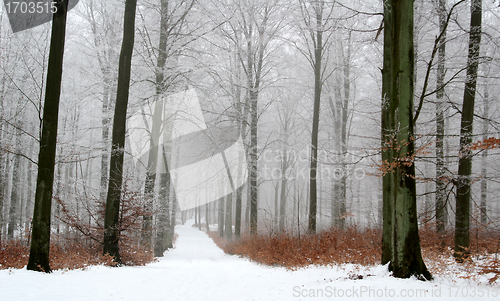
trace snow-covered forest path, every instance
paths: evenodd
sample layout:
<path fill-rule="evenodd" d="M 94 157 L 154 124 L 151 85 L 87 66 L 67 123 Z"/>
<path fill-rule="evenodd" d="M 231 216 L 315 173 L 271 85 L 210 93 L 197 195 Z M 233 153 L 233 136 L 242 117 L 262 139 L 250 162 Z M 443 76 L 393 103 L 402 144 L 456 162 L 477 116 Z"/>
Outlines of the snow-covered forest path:
<path fill-rule="evenodd" d="M 338 267 L 313 267 L 296 271 L 288 271 L 283 268 L 263 266 L 238 257 L 224 254 L 205 233 L 194 227 L 189 223 L 176 227 L 178 237 L 175 247 L 157 262 L 143 267 L 128 267 L 112 268 L 101 266 L 93 267 L 87 270 L 55 271 L 51 275 L 23 270 L 0 270 L 0 300 L 49 300 L 54 301 L 87 300 L 91 301 L 104 300 L 128 300 L 141 301 L 168 300 L 183 301 L 194 300 L 198 301 L 209 300 L 223 301 L 258 300 L 354 300 L 388 299 L 394 294 L 393 300 L 461 300 L 470 299 L 472 289 L 481 289 L 490 295 L 476 300 L 499 300 L 499 295 L 493 296 L 494 292 L 500 293 L 499 288 L 470 284 L 467 296 L 462 296 L 462 291 L 456 296 L 458 285 L 448 286 L 443 280 L 424 283 L 413 279 L 403 280 L 390 277 L 383 267 L 376 267 L 355 273 L 362 275 L 372 275 L 360 280 L 351 280 L 347 278 L 353 273 L 354 266 Z"/>

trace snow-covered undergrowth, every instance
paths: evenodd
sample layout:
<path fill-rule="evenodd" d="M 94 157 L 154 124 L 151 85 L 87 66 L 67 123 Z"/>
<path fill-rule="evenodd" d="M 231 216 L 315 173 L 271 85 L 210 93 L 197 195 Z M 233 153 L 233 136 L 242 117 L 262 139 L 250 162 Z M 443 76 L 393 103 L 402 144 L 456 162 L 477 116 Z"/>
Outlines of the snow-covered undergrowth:
<path fill-rule="evenodd" d="M 364 266 L 353 264 L 344 264 L 333 266 L 310 266 L 293 270 L 259 264 L 238 256 L 225 254 L 205 233 L 187 224 L 175 228 L 179 236 L 174 249 L 166 252 L 164 257 L 153 263 L 142 266 L 113 268 L 104 266 L 94 266 L 84 270 L 58 271 L 48 274 L 33 272 L 22 269 L 0 270 L 0 292 L 1 300 L 134 300 L 218 300 L 373 300 L 500 300 L 500 288 L 497 284 L 489 285 L 486 279 L 461 278 L 453 274 L 435 275 L 435 281 L 424 282 L 413 279 L 398 279 L 391 277 L 385 266 Z"/>

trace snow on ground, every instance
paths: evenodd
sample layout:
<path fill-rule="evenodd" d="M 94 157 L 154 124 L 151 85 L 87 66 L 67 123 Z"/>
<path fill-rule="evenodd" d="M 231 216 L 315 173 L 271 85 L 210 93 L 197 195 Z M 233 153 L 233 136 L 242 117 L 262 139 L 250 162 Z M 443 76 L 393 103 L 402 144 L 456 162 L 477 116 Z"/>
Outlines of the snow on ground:
<path fill-rule="evenodd" d="M 238 257 L 224 254 L 205 233 L 192 226 L 192 221 L 176 228 L 178 236 L 175 248 L 169 251 L 159 261 L 143 267 L 127 267 L 113 268 L 102 266 L 92 267 L 86 270 L 56 271 L 50 274 L 21 270 L 0 270 L 0 300 L 49 300 L 53 301 L 86 300 L 145 300 L 149 301 L 160 300 L 191 301 L 212 300 L 220 301 L 261 300 L 369 300 L 375 299 L 410 300 L 500 300 L 500 287 L 474 283 L 464 280 L 448 278 L 438 278 L 431 282 L 423 282 L 413 279 L 397 279 L 390 276 L 385 267 L 360 268 L 350 265 L 339 267 L 313 267 L 291 271 L 284 268 L 263 266 Z M 362 274 L 362 279 L 352 280 Z"/>

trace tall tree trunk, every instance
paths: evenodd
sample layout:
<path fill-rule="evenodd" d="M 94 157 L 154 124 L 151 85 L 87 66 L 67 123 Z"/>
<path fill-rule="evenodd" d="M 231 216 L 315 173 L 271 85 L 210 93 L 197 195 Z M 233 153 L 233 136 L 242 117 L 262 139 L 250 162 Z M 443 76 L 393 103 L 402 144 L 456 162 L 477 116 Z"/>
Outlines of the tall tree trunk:
<path fill-rule="evenodd" d="M 218 229 L 219 235 L 220 237 L 224 237 L 224 209 L 225 203 L 224 201 L 225 197 L 223 197 L 219 199 L 218 210 Z"/>
<path fill-rule="evenodd" d="M 481 157 L 481 186 L 480 209 L 480 218 L 482 226 L 486 226 L 488 221 L 487 210 L 487 199 L 488 195 L 487 176 L 487 166 L 488 150 L 484 150 Z M 489 87 L 487 82 L 484 87 L 485 88 L 483 100 L 483 118 L 482 131 L 483 135 L 482 137 L 483 141 L 488 138 L 489 124 L 489 101 L 490 103 L 489 94 Z"/>
<path fill-rule="evenodd" d="M 285 230 L 286 206 L 287 190 L 287 169 L 288 165 L 287 150 L 285 146 L 287 141 L 285 134 L 285 144 L 283 147 L 281 171 L 282 175 L 281 180 L 281 190 L 280 194 L 279 215 L 279 231 L 282 232 Z M 288 131 L 287 126 L 285 126 L 285 133 Z"/>
<path fill-rule="evenodd" d="M 472 142 L 475 95 L 477 83 L 477 73 L 478 69 L 481 37 L 482 0 L 471 0 L 471 14 L 469 44 L 466 79 L 464 92 L 460 136 L 460 149 L 458 171 L 456 202 L 455 235 L 455 242 L 454 255 L 458 263 L 462 262 L 469 257 L 469 249 L 470 243 L 469 230 L 471 182 L 470 178 L 472 167 L 472 153 L 469 147 Z"/>
<path fill-rule="evenodd" d="M 168 238 L 170 237 L 171 221 L 171 212 L 170 208 L 173 203 L 170 194 L 171 180 L 167 160 L 167 153 L 162 145 L 162 156 L 164 164 L 165 172 L 160 174 L 159 193 L 159 203 L 160 209 L 158 215 L 158 225 L 157 234 L 155 239 L 155 243 L 154 252 L 157 257 L 163 256 L 164 251 L 172 247 L 172 241 Z"/>
<path fill-rule="evenodd" d="M 169 172 L 160 174 L 160 179 L 159 200 L 160 206 L 158 214 L 158 228 L 156 234 L 154 249 L 154 254 L 157 258 L 163 256 L 163 254 L 170 246 L 167 245 L 168 239 L 168 229 L 170 225 L 170 202 L 169 197 L 170 191 L 170 176 Z"/>
<path fill-rule="evenodd" d="M 15 125 L 16 128 L 15 133 L 15 144 L 16 154 L 14 155 L 13 164 L 12 183 L 10 200 L 9 215 L 9 221 L 7 229 L 7 235 L 9 239 L 14 239 L 14 230 L 16 230 L 20 224 L 19 223 L 19 219 L 21 215 L 22 208 L 20 195 L 22 191 L 21 184 L 21 153 L 22 149 L 21 142 L 21 131 L 23 126 L 23 122 L 20 118 Z"/>
<path fill-rule="evenodd" d="M 229 240 L 232 238 L 232 210 L 233 204 L 232 200 L 233 196 L 233 193 L 231 193 L 226 196 L 226 201 L 225 220 L 225 238 Z"/>
<path fill-rule="evenodd" d="M 341 188 L 341 200 L 340 204 L 341 224 L 341 228 L 344 229 L 345 227 L 345 220 L 347 193 L 347 164 L 346 160 L 348 139 L 347 135 L 348 125 L 348 109 L 350 98 L 350 74 L 351 46 L 352 48 L 351 37 L 352 34 L 350 30 L 348 34 L 347 47 L 347 54 L 343 56 L 344 60 L 343 65 L 343 70 L 344 94 L 342 98 L 341 109 L 341 141 L 340 145 L 341 149 L 341 162 L 342 172 L 340 184 Z"/>
<path fill-rule="evenodd" d="M 237 189 L 236 194 L 235 214 L 235 237 L 240 237 L 241 233 L 241 229 L 242 211 L 242 199 L 244 186 L 241 186 L 241 187 Z"/>
<path fill-rule="evenodd" d="M 272 221 L 272 231 L 280 232 L 279 231 L 279 193 L 280 183 L 278 180 L 275 187 L 273 182 L 274 194 L 274 215 Z"/>
<path fill-rule="evenodd" d="M 247 135 L 246 131 L 248 111 L 249 111 L 249 98 L 245 97 L 243 104 L 241 101 L 241 86 L 240 82 L 241 72 L 241 64 L 236 63 L 237 73 L 237 83 L 235 84 L 236 88 L 235 92 L 237 104 L 236 106 L 238 111 L 240 135 L 244 143 Z M 242 201 L 243 191 L 245 184 L 237 189 L 236 193 L 235 208 L 235 236 L 240 237 L 241 232 L 242 210 Z M 243 170 L 242 166 L 244 163 L 239 159 L 238 164 L 238 168 L 237 173 L 238 177 L 242 177 Z M 245 154 L 240 154 L 239 158 L 244 158 Z M 237 58 L 234 60 L 237 61 Z"/>
<path fill-rule="evenodd" d="M 112 137 L 112 147 L 110 163 L 110 172 L 106 205 L 104 226 L 105 230 L 104 236 L 103 253 L 111 255 L 117 263 L 121 263 L 118 244 L 119 240 L 119 212 L 122 190 L 124 149 L 125 139 L 127 110 L 129 93 L 132 52 L 133 54 L 135 23 L 135 16 L 137 0 L 126 0 L 125 5 L 123 39 L 119 62 L 118 81 L 116 102 L 113 122 Z"/>
<path fill-rule="evenodd" d="M 108 148 L 109 136 L 110 123 L 109 108 L 111 100 L 110 93 L 111 87 L 110 82 L 105 78 L 109 75 L 104 74 L 104 85 L 102 111 L 102 115 L 101 119 L 102 125 L 102 130 L 101 134 L 103 147 L 101 159 L 101 166 L 100 189 L 100 201 L 104 204 L 106 200 L 108 179 L 108 174 L 109 152 Z"/>
<path fill-rule="evenodd" d="M 114 36 L 114 30 L 105 29 L 104 37 L 99 35 L 98 28 L 98 23 L 95 18 L 94 1 L 88 1 L 88 16 L 90 25 L 93 35 L 94 45 L 96 49 L 97 56 L 102 74 L 103 87 L 102 96 L 101 121 L 102 127 L 101 131 L 102 145 L 101 166 L 100 177 L 100 189 L 99 196 L 100 202 L 104 205 L 106 201 L 108 179 L 109 153 L 110 149 L 109 144 L 109 137 L 111 117 L 110 116 L 110 108 L 113 107 L 112 92 L 116 78 L 113 79 L 112 68 L 111 64 L 115 54 L 113 47 L 106 47 L 113 43 L 110 38 Z M 103 216 L 99 216 L 98 219 L 103 219 Z M 107 25 L 103 24 L 103 28 Z M 104 45 L 107 41 L 108 45 Z"/>
<path fill-rule="evenodd" d="M 33 198 L 32 200 L 34 189 L 33 177 L 35 170 L 34 164 L 30 160 L 27 163 L 26 195 L 25 210 L 24 209 L 25 215 L 25 229 L 30 229 L 31 225 L 31 218 L 33 215 Z M 31 153 L 29 154 L 33 154 L 32 152 L 35 148 L 35 140 L 31 138 L 28 147 Z M 34 133 L 34 126 L 32 129 Z"/>
<path fill-rule="evenodd" d="M 279 228 L 278 228 L 280 233 L 285 231 L 286 230 L 285 226 L 286 218 L 286 209 L 287 205 L 286 198 L 287 198 L 286 193 L 287 181 L 286 176 L 282 176 L 281 183 L 281 188 L 279 204 Z"/>
<path fill-rule="evenodd" d="M 309 206 L 308 229 L 308 234 L 314 234 L 316 230 L 317 200 L 317 164 L 318 144 L 319 122 L 319 118 L 321 94 L 322 85 L 321 78 L 323 41 L 322 43 L 323 17 L 323 1 L 319 1 L 316 5 L 314 9 L 315 10 L 316 24 L 314 45 L 314 76 L 315 80 L 313 117 L 311 145 L 310 172 L 310 195 Z"/>
<path fill-rule="evenodd" d="M 2 150 L 0 153 L 0 248 L 2 244 L 2 234 L 4 222 L 3 210 L 4 202 L 5 180 L 5 167 L 4 162 L 5 154 Z M 6 75 L 4 74 L 0 82 L 0 149 L 3 149 L 4 145 L 3 141 L 4 133 L 4 109 L 5 87 Z"/>
<path fill-rule="evenodd" d="M 436 229 L 441 238 L 443 245 L 444 243 L 444 236 L 448 213 L 447 209 L 445 173 L 444 148 L 445 128 L 444 108 L 445 104 L 444 95 L 445 62 L 446 28 L 447 17 L 446 4 L 446 0 L 439 0 L 438 5 L 439 29 L 442 34 L 438 46 L 437 80 L 436 107 L 436 203 L 435 207 L 436 213 Z"/>
<path fill-rule="evenodd" d="M 168 15 L 168 0 L 161 0 L 160 13 L 160 33 L 157 63 L 155 74 L 155 85 L 156 87 L 155 104 L 153 116 L 147 171 L 145 183 L 146 204 L 145 211 L 147 215 L 143 216 L 143 243 L 146 245 L 152 245 L 152 204 L 154 197 L 154 190 L 156 175 L 156 171 L 158 155 L 158 147 L 160 132 L 162 125 L 163 107 L 163 103 L 161 96 L 164 91 L 164 70 L 167 57 L 166 47 L 167 45 Z M 170 171 L 166 170 L 167 174 Z"/>
<path fill-rule="evenodd" d="M 341 133 L 342 125 L 341 109 L 342 99 L 341 90 L 339 85 L 335 84 L 334 87 L 335 100 L 332 96 L 328 97 L 328 102 L 332 114 L 333 124 L 333 137 L 335 161 L 335 167 L 332 182 L 332 193 L 331 216 L 331 227 L 335 227 L 344 228 L 344 220 L 340 218 L 345 212 L 345 195 L 341 192 L 343 192 L 341 181 L 342 177 L 342 169 L 338 175 L 339 165 L 343 168 L 342 161 Z M 340 81 L 340 77 L 336 80 Z"/>
<path fill-rule="evenodd" d="M 415 168 L 413 160 L 414 150 L 413 115 L 413 75 L 414 67 L 413 34 L 413 0 L 387 0 L 384 6 L 384 47 L 382 120 L 382 157 L 384 164 L 394 162 L 393 169 L 386 170 L 383 181 L 384 222 L 382 252 L 382 264 L 390 262 L 389 267 L 395 277 L 402 278 L 408 278 L 414 275 L 420 279 L 427 280 L 432 278 L 422 259 L 418 229 L 416 198 Z"/>
<path fill-rule="evenodd" d="M 166 247 L 169 248 L 173 248 L 173 242 L 175 233 L 174 233 L 176 222 L 176 199 L 175 190 L 171 188 L 170 207 L 171 207 L 170 214 L 170 224 L 168 228 L 167 237 Z"/>
<path fill-rule="evenodd" d="M 251 25 L 249 29 L 247 48 L 248 52 L 247 77 L 248 82 L 250 125 L 250 141 L 249 152 L 250 162 L 249 175 L 250 217 L 250 234 L 257 234 L 258 210 L 258 175 L 257 170 L 258 166 L 258 100 L 262 70 L 264 58 L 263 32 L 260 32 L 258 47 L 256 47 L 256 61 L 254 58 L 252 40 L 253 28 Z M 263 20 L 262 28 L 266 28 L 266 19 Z M 266 15 L 268 12 L 266 9 Z"/>
<path fill-rule="evenodd" d="M 209 218 L 209 204 L 208 202 L 205 206 L 205 215 L 206 231 L 209 232 L 210 230 L 210 226 L 209 228 L 210 223 Z"/>
<path fill-rule="evenodd" d="M 38 163 L 38 170 L 33 217 L 33 222 L 29 260 L 27 267 L 28 270 L 51 272 L 49 261 L 50 228 L 51 216 L 52 192 L 54 177 L 54 169 L 57 139 L 57 129 L 62 75 L 65 38 L 66 20 L 68 4 L 68 0 L 60 2 L 57 6 L 57 12 L 53 14 L 52 28 L 49 57 L 45 97 Z"/>
<path fill-rule="evenodd" d="M 257 234 L 258 209 L 258 194 L 257 171 L 257 162 L 258 158 L 257 149 L 257 123 L 258 119 L 257 102 L 257 92 L 251 92 L 251 121 L 250 125 L 251 127 L 250 136 L 251 134 L 250 143 L 250 175 L 249 180 L 250 188 L 250 230 L 251 234 Z"/>

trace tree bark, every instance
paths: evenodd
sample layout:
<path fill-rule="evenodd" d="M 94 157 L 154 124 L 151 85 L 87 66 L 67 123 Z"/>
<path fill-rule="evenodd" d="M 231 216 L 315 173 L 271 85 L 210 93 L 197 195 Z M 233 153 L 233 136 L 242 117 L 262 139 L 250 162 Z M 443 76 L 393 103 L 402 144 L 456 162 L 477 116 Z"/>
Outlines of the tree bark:
<path fill-rule="evenodd" d="M 478 69 L 481 37 L 482 0 L 471 0 L 471 15 L 469 43 L 466 78 L 463 101 L 460 137 L 460 147 L 458 171 L 456 202 L 455 235 L 455 241 L 454 256 L 458 262 L 462 262 L 469 257 L 470 252 L 469 249 L 470 243 L 469 230 L 471 182 L 470 178 L 472 167 L 472 153 L 469 147 L 472 142 L 475 95 L 477 83 L 477 73 Z"/>
<path fill-rule="evenodd" d="M 286 206 L 287 190 L 287 175 L 288 161 L 287 150 L 285 146 L 287 142 L 287 135 L 285 134 L 285 138 L 282 155 L 281 170 L 282 175 L 281 180 L 281 187 L 279 207 L 279 231 L 281 232 L 285 231 Z M 288 131 L 287 124 L 286 124 L 284 129 L 285 133 Z"/>
<path fill-rule="evenodd" d="M 223 197 L 219 199 L 218 210 L 218 229 L 219 235 L 220 237 L 224 237 L 224 212 L 225 200 L 224 202 L 225 197 Z"/>
<path fill-rule="evenodd" d="M 487 167 L 488 150 L 483 150 L 481 157 L 481 182 L 480 213 L 480 217 L 481 223 L 485 228 L 488 222 L 487 207 L 488 191 L 487 178 L 488 174 Z M 483 141 L 488 138 L 489 124 L 489 101 L 490 103 L 489 94 L 489 87 L 487 82 L 484 87 L 483 106 L 483 118 L 482 131 L 483 133 L 482 137 Z"/>
<path fill-rule="evenodd" d="M 225 220 L 225 238 L 229 240 L 232 239 L 232 212 L 233 204 L 232 200 L 233 196 L 233 193 L 231 193 L 226 196 L 226 201 Z"/>
<path fill-rule="evenodd" d="M 51 272 L 49 260 L 50 231 L 52 195 L 57 138 L 57 129 L 62 75 L 65 38 L 66 20 L 68 4 L 68 0 L 59 3 L 57 7 L 57 12 L 53 15 L 52 28 L 46 86 L 46 90 L 40 143 L 40 149 L 38 159 L 38 170 L 34 209 L 33 214 L 33 222 L 29 260 L 28 262 L 27 269 L 36 271 Z"/>
<path fill-rule="evenodd" d="M 103 253 L 111 255 L 117 263 L 121 263 L 118 244 L 119 242 L 119 211 L 122 191 L 123 171 L 123 164 L 127 110 L 129 94 L 132 52 L 133 54 L 135 23 L 135 16 L 137 0 L 126 0 L 125 5 L 123 39 L 119 62 L 118 81 L 116 103 L 113 121 L 112 138 L 112 148 L 110 162 L 110 172 L 106 205 L 104 226 L 105 230 L 104 237 Z"/>
<path fill-rule="evenodd" d="M 382 156 L 383 162 L 392 164 L 393 169 L 384 170 L 383 187 L 384 223 L 383 227 L 382 264 L 390 262 L 389 268 L 395 277 L 402 278 L 409 278 L 413 275 L 422 280 L 428 280 L 432 278 L 422 259 L 419 240 L 416 200 L 415 166 L 413 161 L 414 149 L 413 116 L 413 75 L 414 67 L 413 34 L 413 0 L 387 0 L 384 6 L 384 47 L 382 120 Z"/>
<path fill-rule="evenodd" d="M 317 200 L 317 165 L 318 144 L 319 122 L 319 117 L 322 85 L 321 76 L 322 56 L 323 44 L 322 40 L 323 20 L 323 1 L 319 1 L 314 8 L 315 11 L 316 23 L 315 35 L 312 36 L 315 38 L 314 45 L 314 80 L 315 84 L 314 91 L 314 97 L 313 118 L 311 144 L 310 173 L 310 195 L 309 206 L 308 229 L 308 234 L 314 234 L 316 230 Z"/>
<path fill-rule="evenodd" d="M 21 143 L 21 132 L 23 125 L 22 120 L 17 120 L 15 127 L 16 127 L 15 136 L 16 153 L 14 156 L 11 193 L 10 199 L 9 216 L 9 221 L 7 229 L 7 235 L 9 239 L 14 239 L 14 230 L 16 230 L 20 224 L 19 220 L 21 216 L 22 207 L 21 200 L 21 195 L 22 190 L 21 185 L 21 156 L 20 154 L 22 150 Z"/>
<path fill-rule="evenodd" d="M 439 0 L 438 6 L 439 26 L 440 33 L 442 33 L 438 46 L 437 82 L 436 105 L 436 203 L 435 207 L 436 213 L 436 229 L 442 240 L 443 245 L 444 243 L 444 236 L 448 215 L 447 208 L 445 174 L 444 146 L 445 130 L 444 105 L 445 105 L 444 94 L 445 61 L 446 39 L 446 26 L 447 19 L 446 4 L 446 0 Z"/>

